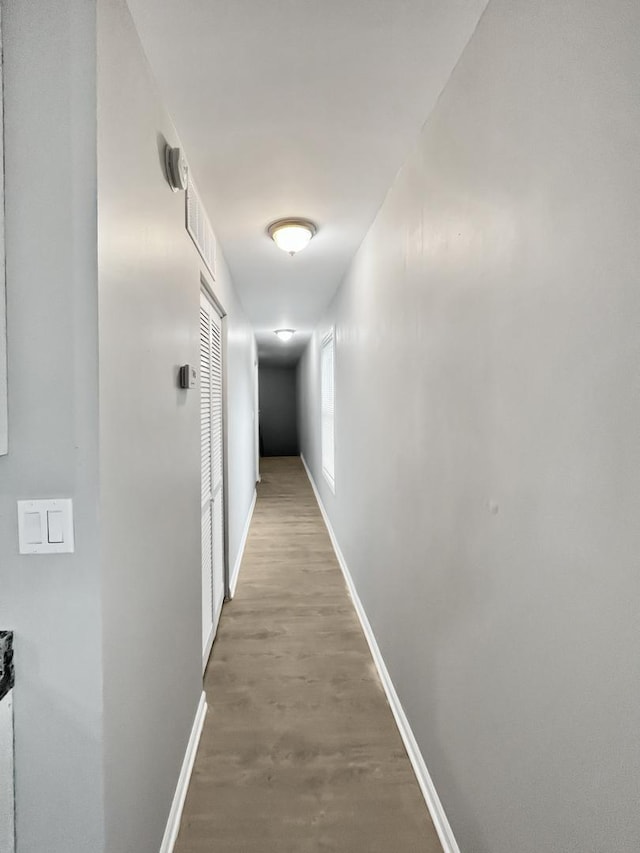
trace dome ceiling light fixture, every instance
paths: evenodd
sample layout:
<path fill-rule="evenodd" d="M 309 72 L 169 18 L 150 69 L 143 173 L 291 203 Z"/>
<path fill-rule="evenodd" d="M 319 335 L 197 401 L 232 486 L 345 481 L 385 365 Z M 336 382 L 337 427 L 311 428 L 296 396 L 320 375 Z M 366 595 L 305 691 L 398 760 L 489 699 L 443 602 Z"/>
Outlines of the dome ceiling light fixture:
<path fill-rule="evenodd" d="M 309 220 L 297 218 L 288 218 L 275 221 L 266 230 L 278 247 L 292 256 L 306 247 L 317 231 L 316 225 Z"/>
<path fill-rule="evenodd" d="M 292 338 L 295 333 L 295 329 L 278 329 L 274 332 L 282 342 L 286 343 Z"/>

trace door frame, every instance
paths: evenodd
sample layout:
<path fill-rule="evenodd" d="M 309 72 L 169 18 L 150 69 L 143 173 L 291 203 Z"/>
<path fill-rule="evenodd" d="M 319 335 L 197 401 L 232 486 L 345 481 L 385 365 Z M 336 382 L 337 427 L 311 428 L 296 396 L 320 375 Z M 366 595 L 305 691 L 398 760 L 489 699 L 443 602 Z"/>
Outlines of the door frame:
<path fill-rule="evenodd" d="M 261 482 L 260 465 L 260 441 L 259 437 L 260 421 L 259 396 L 259 364 L 257 346 L 254 339 L 253 352 L 254 402 L 254 445 L 255 467 L 255 478 L 256 484 Z"/>
<path fill-rule="evenodd" d="M 229 528 L 228 447 L 228 393 L 227 360 L 228 345 L 227 336 L 227 312 L 214 290 L 213 281 L 201 270 L 200 275 L 200 293 L 210 300 L 221 321 L 222 335 L 221 355 L 222 359 L 222 459 L 223 501 L 222 505 L 223 517 L 223 603 L 230 600 L 229 587 L 230 581 L 229 558 Z M 206 667 L 217 631 L 217 625 L 213 636 L 211 646 L 206 650 L 203 656 L 203 672 Z"/>

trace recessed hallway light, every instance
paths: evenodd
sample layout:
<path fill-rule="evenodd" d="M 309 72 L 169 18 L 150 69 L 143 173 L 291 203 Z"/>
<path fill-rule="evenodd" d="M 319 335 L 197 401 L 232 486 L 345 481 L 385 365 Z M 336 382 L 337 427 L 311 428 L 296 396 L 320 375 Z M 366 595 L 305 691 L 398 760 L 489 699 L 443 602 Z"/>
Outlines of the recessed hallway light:
<path fill-rule="evenodd" d="M 274 331 L 275 333 L 281 341 L 286 343 L 292 338 L 296 331 L 292 329 L 279 329 Z"/>
<path fill-rule="evenodd" d="M 307 220 L 293 218 L 280 220 L 272 223 L 267 230 L 269 235 L 274 241 L 278 247 L 292 256 L 306 247 L 317 231 L 315 224 Z"/>

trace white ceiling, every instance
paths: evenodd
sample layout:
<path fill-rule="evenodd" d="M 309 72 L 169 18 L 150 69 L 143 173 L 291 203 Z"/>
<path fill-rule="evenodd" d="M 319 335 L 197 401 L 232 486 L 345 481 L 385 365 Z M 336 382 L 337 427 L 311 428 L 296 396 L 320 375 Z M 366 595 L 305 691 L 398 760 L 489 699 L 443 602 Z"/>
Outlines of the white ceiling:
<path fill-rule="evenodd" d="M 162 94 L 180 134 L 195 182 L 206 207 L 246 311 L 255 328 L 262 362 L 295 363 L 333 294 L 484 10 L 486 0 L 183 0 L 127 0 Z M 308 217 L 318 225 L 318 233 L 304 253 L 291 257 L 279 250 L 266 235 L 266 226 L 275 219 L 293 216 Z M 299 330 L 291 343 L 284 345 L 272 332 L 283 326 Z"/>

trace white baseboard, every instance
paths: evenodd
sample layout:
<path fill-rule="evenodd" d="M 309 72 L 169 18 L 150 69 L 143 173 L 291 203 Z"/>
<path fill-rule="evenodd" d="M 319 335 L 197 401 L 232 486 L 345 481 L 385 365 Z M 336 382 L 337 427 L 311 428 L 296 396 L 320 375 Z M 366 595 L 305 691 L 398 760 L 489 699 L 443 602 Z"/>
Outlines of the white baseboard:
<path fill-rule="evenodd" d="M 237 556 L 230 578 L 230 598 L 232 599 L 235 595 L 243 556 L 254 510 L 257 498 L 257 493 L 255 490 L 245 524 Z"/>
<path fill-rule="evenodd" d="M 202 692 L 176 788 L 160 850 L 160 853 L 173 853 L 179 830 L 183 810 L 188 788 L 207 710 L 206 695 Z"/>
<path fill-rule="evenodd" d="M 442 846 L 444 853 L 461 853 L 439 797 L 388 671 L 362 603 L 359 597 L 345 559 L 342 553 L 314 480 L 306 461 L 301 454 L 302 461 L 315 495 L 337 558 L 368 644 L 381 681 L 422 793 Z"/>

